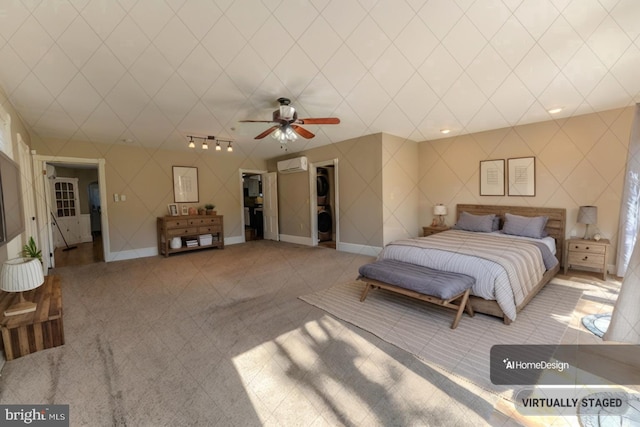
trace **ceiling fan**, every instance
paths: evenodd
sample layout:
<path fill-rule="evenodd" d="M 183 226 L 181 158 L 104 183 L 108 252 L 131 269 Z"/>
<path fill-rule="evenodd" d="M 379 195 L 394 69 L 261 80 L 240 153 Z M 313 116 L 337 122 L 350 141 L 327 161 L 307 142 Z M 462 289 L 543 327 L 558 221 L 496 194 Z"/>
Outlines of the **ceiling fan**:
<path fill-rule="evenodd" d="M 291 105 L 290 99 L 282 97 L 277 99 L 279 106 L 278 110 L 273 111 L 272 120 L 242 120 L 239 122 L 264 123 L 274 123 L 273 126 L 256 136 L 254 139 L 261 139 L 270 134 L 282 144 L 286 144 L 286 142 L 295 140 L 299 135 L 307 139 L 313 138 L 316 135 L 299 125 L 308 124 L 314 125 L 323 124 L 340 124 L 339 118 L 332 117 L 326 118 L 309 118 L 299 119 L 295 108 Z"/>

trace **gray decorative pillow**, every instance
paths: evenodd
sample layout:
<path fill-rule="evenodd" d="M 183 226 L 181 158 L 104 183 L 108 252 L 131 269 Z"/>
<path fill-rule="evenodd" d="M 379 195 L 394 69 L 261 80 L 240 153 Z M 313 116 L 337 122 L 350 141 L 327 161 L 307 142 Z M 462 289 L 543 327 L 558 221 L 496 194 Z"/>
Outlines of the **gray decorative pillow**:
<path fill-rule="evenodd" d="M 495 216 L 493 219 L 492 226 L 492 231 L 498 231 L 500 228 L 500 218 L 499 216 Z"/>
<path fill-rule="evenodd" d="M 474 215 L 467 212 L 463 211 L 460 216 L 457 222 L 453 228 L 455 229 L 478 232 L 489 232 L 494 231 L 493 227 L 495 215 L 494 214 L 486 215 Z"/>
<path fill-rule="evenodd" d="M 502 232 L 506 234 L 515 235 L 540 239 L 541 238 L 546 237 L 547 233 L 545 231 L 546 224 L 548 220 L 548 216 L 528 217 L 520 216 L 507 213 L 505 215 L 505 223 L 503 227 Z"/>

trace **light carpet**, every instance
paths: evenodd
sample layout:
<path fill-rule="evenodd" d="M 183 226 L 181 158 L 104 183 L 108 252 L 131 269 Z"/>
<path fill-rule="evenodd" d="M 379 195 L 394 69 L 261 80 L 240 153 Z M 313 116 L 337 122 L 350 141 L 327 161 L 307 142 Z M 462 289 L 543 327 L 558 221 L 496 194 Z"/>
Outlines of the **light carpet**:
<path fill-rule="evenodd" d="M 504 325 L 500 319 L 477 313 L 472 319 L 465 312 L 456 330 L 450 328 L 455 311 L 378 289 L 370 291 L 365 302 L 360 302 L 360 296 L 365 284 L 357 281 L 334 286 L 328 289 L 299 297 L 304 301 L 325 311 L 411 353 L 429 364 L 433 364 L 456 376 L 463 378 L 486 390 L 511 398 L 508 394 L 513 387 L 495 385 L 490 382 L 490 348 L 496 344 L 558 344 L 567 328 L 573 312 L 582 294 L 581 290 L 560 284 L 554 279 L 519 313 L 516 320 L 510 325 Z"/>

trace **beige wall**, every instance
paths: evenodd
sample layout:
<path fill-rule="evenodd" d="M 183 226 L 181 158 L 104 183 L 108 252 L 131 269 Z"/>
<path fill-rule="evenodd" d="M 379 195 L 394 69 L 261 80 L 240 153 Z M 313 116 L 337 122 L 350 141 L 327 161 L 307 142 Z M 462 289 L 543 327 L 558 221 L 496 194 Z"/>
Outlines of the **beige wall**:
<path fill-rule="evenodd" d="M 203 153 L 197 150 L 187 151 L 154 150 L 123 144 L 101 144 L 86 142 L 34 138 L 33 148 L 41 155 L 62 156 L 86 158 L 105 158 L 110 247 L 112 253 L 141 250 L 141 256 L 157 246 L 156 233 L 156 217 L 167 215 L 167 205 L 174 202 L 172 174 L 172 166 L 193 166 L 198 168 L 199 192 L 199 202 L 187 206 L 199 207 L 207 203 L 215 204 L 217 213 L 224 216 L 224 228 L 225 238 L 233 237 L 240 238 L 244 232 L 241 227 L 241 213 L 242 191 L 239 169 L 266 169 L 266 161 L 246 157 L 237 153 Z M 126 202 L 114 202 L 113 194 L 126 195 Z"/>
<path fill-rule="evenodd" d="M 431 224 L 433 204 L 442 203 L 448 207 L 450 213 L 446 219 L 449 226 L 455 222 L 454 215 L 456 203 L 470 203 L 554 207 L 567 208 L 567 235 L 581 237 L 584 233 L 584 225 L 576 223 L 578 207 L 582 205 L 596 205 L 598 209 L 598 227 L 603 236 L 612 240 L 609 263 L 613 264 L 615 260 L 619 214 L 633 109 L 629 107 L 554 121 L 550 121 L 419 143 L 420 175 L 419 187 L 420 195 L 419 211 L 421 225 Z M 505 159 L 525 156 L 536 156 L 536 197 L 479 197 L 479 161 L 491 159 Z"/>
<path fill-rule="evenodd" d="M 17 157 L 17 142 L 19 136 L 28 146 L 32 146 L 30 136 L 23 123 L 8 99 L 4 90 L 0 86 L 0 104 L 2 107 L 0 111 L 4 110 L 10 116 L 10 125 L 11 149 L 5 149 L 4 152 L 17 163 L 19 163 Z M 17 237 L 0 248 L 0 264 L 6 260 L 20 256 L 23 245 L 27 242 L 23 232 L 23 235 Z"/>
<path fill-rule="evenodd" d="M 380 247 L 383 242 L 382 217 L 382 133 L 352 139 L 274 159 L 269 162 L 269 170 L 276 170 L 276 161 L 297 156 L 306 155 L 310 163 L 338 159 L 339 227 L 340 243 L 347 244 Z M 278 174 L 278 189 L 280 234 L 299 237 L 310 238 L 311 234 L 310 193 L 309 173 Z"/>
<path fill-rule="evenodd" d="M 382 134 L 382 191 L 383 197 L 382 201 L 383 217 L 383 245 L 402 238 L 415 237 L 419 235 L 418 204 L 419 200 L 418 181 L 419 172 L 418 153 L 418 144 L 413 141 L 390 135 Z"/>

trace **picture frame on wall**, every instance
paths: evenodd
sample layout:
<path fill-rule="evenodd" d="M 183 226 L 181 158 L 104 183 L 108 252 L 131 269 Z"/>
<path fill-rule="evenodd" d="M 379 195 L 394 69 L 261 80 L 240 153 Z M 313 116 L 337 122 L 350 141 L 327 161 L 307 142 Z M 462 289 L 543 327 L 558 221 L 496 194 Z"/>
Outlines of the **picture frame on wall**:
<path fill-rule="evenodd" d="M 168 204 L 168 211 L 170 216 L 177 216 L 179 215 L 178 211 L 178 207 L 177 204 Z"/>
<path fill-rule="evenodd" d="M 480 161 L 480 196 L 505 196 L 505 163 L 504 159 L 496 159 L 494 160 L 490 160 Z"/>
<path fill-rule="evenodd" d="M 198 172 L 196 167 L 173 166 L 174 203 L 195 203 L 199 202 L 198 183 Z"/>
<path fill-rule="evenodd" d="M 519 158 L 511 158 L 507 160 L 508 176 L 508 196 L 534 197 L 536 193 L 535 157 L 521 157 Z"/>

